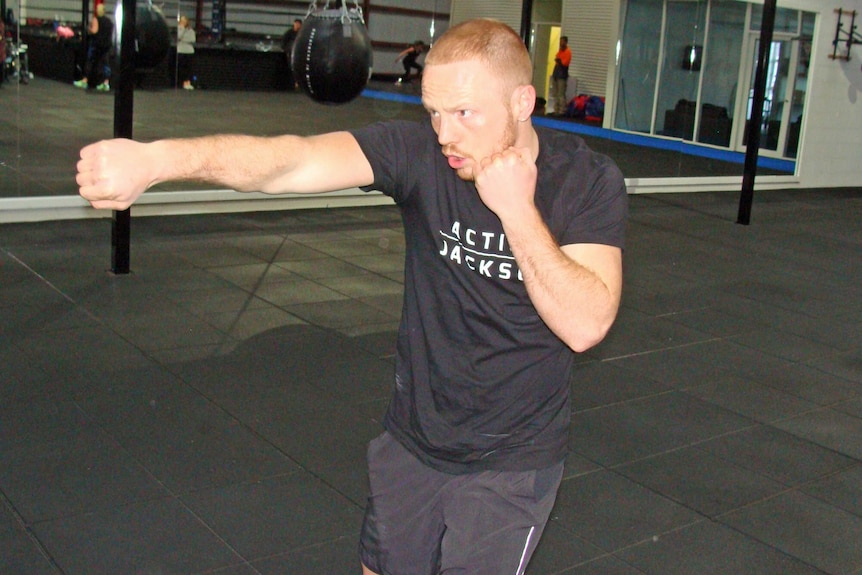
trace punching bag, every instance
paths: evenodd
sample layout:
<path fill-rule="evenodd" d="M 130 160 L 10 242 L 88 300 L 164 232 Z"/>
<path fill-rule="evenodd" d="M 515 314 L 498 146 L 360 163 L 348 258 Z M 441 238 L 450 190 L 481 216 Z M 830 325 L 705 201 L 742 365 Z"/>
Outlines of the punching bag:
<path fill-rule="evenodd" d="M 138 3 L 136 10 L 135 35 L 135 53 L 134 57 L 135 67 L 139 69 L 149 69 L 154 68 L 160 64 L 168 54 L 171 43 L 171 37 L 167 22 L 162 12 L 149 2 Z"/>
<path fill-rule="evenodd" d="M 291 56 L 291 67 L 295 79 L 303 91 L 315 101 L 326 104 L 343 104 L 357 97 L 365 87 L 370 77 L 372 64 L 372 46 L 359 6 L 349 9 L 344 2 L 340 8 L 328 9 L 328 0 L 322 10 L 316 10 L 316 2 L 303 23 L 293 45 Z"/>

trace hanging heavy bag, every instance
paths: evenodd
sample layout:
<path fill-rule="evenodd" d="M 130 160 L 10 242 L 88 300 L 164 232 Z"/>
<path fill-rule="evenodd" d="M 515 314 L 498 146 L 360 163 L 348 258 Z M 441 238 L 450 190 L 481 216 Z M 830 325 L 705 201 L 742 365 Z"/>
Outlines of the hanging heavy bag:
<path fill-rule="evenodd" d="M 167 57 L 171 44 L 170 31 L 165 17 L 161 10 L 149 1 L 137 4 L 135 26 L 136 32 L 135 55 L 134 59 L 136 68 L 141 69 L 151 69 L 156 67 Z"/>
<path fill-rule="evenodd" d="M 291 67 L 296 81 L 304 92 L 314 100 L 326 104 L 341 104 L 351 101 L 359 95 L 367 84 L 371 73 L 372 61 L 372 45 L 357 1 L 349 10 L 346 2 L 342 2 L 341 8 L 329 9 L 329 0 L 320 10 L 314 0 L 293 44 L 291 56 Z"/>

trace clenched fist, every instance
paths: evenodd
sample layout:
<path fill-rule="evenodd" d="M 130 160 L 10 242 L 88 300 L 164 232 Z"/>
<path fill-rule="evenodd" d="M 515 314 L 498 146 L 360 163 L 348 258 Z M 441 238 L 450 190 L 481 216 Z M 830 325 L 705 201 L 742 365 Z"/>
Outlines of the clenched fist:
<path fill-rule="evenodd" d="M 146 144 L 125 139 L 104 140 L 84 147 L 80 153 L 76 178 L 80 195 L 95 208 L 121 210 L 128 208 L 144 191 L 156 182 L 157 163 L 148 153 Z"/>
<path fill-rule="evenodd" d="M 481 160 L 478 167 L 474 172 L 474 181 L 479 194 L 484 203 L 503 220 L 508 216 L 516 216 L 533 207 L 537 177 L 537 167 L 528 148 L 511 147 Z"/>

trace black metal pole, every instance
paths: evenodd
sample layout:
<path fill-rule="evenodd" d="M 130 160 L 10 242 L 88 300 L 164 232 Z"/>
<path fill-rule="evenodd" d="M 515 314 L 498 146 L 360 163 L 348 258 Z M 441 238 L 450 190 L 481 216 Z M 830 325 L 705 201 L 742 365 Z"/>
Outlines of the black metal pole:
<path fill-rule="evenodd" d="M 89 24 L 89 0 L 81 0 L 82 4 L 82 23 L 81 21 L 82 29 L 82 41 L 85 51 L 87 47 L 86 44 L 88 34 Z"/>
<path fill-rule="evenodd" d="M 521 27 L 520 34 L 528 51 L 531 49 L 531 34 L 532 20 L 533 0 L 523 0 L 522 4 Z"/>
<path fill-rule="evenodd" d="M 115 94 L 114 105 L 114 138 L 133 138 L 134 81 L 135 67 L 134 62 L 135 52 L 136 0 L 122 0 L 122 20 L 115 23 L 120 33 L 112 81 Z M 130 209 L 114 211 L 112 225 L 112 271 L 116 274 L 128 274 L 130 270 L 130 248 L 131 216 Z"/>
<path fill-rule="evenodd" d="M 756 63 L 753 100 L 750 120 L 748 126 L 744 171 L 737 223 L 745 225 L 750 224 L 755 179 L 760 145 L 766 79 L 773 34 L 776 10 L 776 0 L 765 0 L 762 17 L 759 49 Z"/>

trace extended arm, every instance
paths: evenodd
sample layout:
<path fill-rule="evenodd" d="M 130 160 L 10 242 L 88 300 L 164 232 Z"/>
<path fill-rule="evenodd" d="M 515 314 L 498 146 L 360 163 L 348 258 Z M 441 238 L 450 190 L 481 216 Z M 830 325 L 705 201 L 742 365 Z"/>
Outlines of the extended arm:
<path fill-rule="evenodd" d="M 397 62 L 404 58 L 406 55 L 414 51 L 414 47 L 408 47 L 397 55 L 395 62 Z"/>
<path fill-rule="evenodd" d="M 314 193 L 367 185 L 373 183 L 373 171 L 354 137 L 347 132 L 335 132 L 312 137 L 280 136 L 271 138 L 237 135 L 221 135 L 198 138 L 166 140 L 144 143 L 121 139 L 101 141 L 83 148 L 78 165 L 77 183 L 80 187 L 80 194 L 96 208 L 125 209 L 152 185 L 168 181 L 197 181 L 210 183 L 245 192 L 258 191 L 269 193 Z"/>
<path fill-rule="evenodd" d="M 550 232 L 534 202 L 536 179 L 536 167 L 528 149 L 511 149 L 482 161 L 481 169 L 476 175 L 476 185 L 482 199 L 499 217 L 516 260 L 522 273 L 529 296 L 538 313 L 551 330 L 573 350 L 580 352 L 590 348 L 602 340 L 613 323 L 619 307 L 622 284 L 622 256 L 620 248 L 598 244 L 573 244 L 560 247 Z"/>

